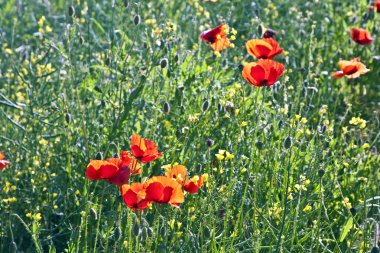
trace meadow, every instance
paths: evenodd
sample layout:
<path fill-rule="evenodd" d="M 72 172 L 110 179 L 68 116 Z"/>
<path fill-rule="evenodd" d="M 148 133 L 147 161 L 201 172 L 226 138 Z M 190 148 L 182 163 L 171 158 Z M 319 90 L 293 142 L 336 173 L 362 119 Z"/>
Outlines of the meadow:
<path fill-rule="evenodd" d="M 380 15 L 373 1 L 313 0 L 243 0 L 238 2 L 230 0 L 0 0 L 0 252 L 308 252 L 379 252 L 380 242 L 380 130 L 380 55 L 379 36 Z M 185 166 L 190 177 L 168 181 L 179 186 L 180 201 L 151 198 L 132 191 L 131 185 L 144 187 L 151 178 L 158 178 L 177 165 Z M 273 37 L 283 49 L 272 59 L 285 68 L 273 70 L 278 76 L 255 83 L 263 68 L 258 62 L 274 63 L 267 59 L 257 60 L 247 48 L 247 40 Z M 122 167 L 108 164 L 109 158 L 124 159 L 123 151 L 130 151 L 141 170 L 125 166 L 128 173 L 117 186 L 102 173 L 112 168 L 118 171 Z M 158 151 L 146 143 L 148 149 L 157 152 L 146 161 L 143 155 L 142 139 L 136 142 L 136 135 L 154 141 Z M 359 76 L 349 76 L 354 72 L 340 67 L 356 57 L 364 66 Z M 350 33 L 350 28 L 364 28 L 373 36 L 362 43 Z M 128 204 L 127 191 L 135 197 L 149 202 Z M 221 26 L 224 30 L 213 37 L 209 30 Z M 215 46 L 219 39 L 229 42 L 228 47 Z M 193 184 L 193 193 L 186 188 L 185 183 Z"/>

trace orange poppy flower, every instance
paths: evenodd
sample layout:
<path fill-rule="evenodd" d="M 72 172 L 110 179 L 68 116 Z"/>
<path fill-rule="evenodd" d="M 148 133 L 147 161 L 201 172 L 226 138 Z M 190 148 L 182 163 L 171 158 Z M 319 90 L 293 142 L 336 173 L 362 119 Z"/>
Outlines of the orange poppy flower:
<path fill-rule="evenodd" d="M 180 203 L 184 203 L 184 195 L 182 189 L 182 185 L 168 177 L 164 176 L 154 176 L 146 181 L 144 184 L 144 188 L 146 189 L 146 196 L 145 200 L 163 204 L 164 203 L 168 203 L 174 206 L 178 207 Z"/>
<path fill-rule="evenodd" d="M 185 166 L 181 165 L 174 165 L 176 166 L 172 166 L 167 169 L 165 175 L 168 177 L 173 179 L 178 182 L 182 184 L 185 180 L 187 176 L 187 170 Z"/>
<path fill-rule="evenodd" d="M 120 189 L 123 200 L 128 207 L 134 210 L 139 209 L 137 210 L 142 210 L 148 207 L 151 203 L 151 201 L 149 201 L 145 200 L 146 196 L 146 191 L 143 184 L 139 183 L 133 183 L 130 185 L 122 185 Z"/>
<path fill-rule="evenodd" d="M 189 180 L 187 176 L 187 170 L 185 166 L 181 165 L 174 165 L 176 166 L 169 167 L 166 171 L 166 176 L 173 179 L 177 182 L 183 185 L 184 190 L 188 192 L 193 194 L 196 193 L 203 184 L 203 178 L 200 176 L 195 176 L 191 179 Z"/>
<path fill-rule="evenodd" d="M 361 63 L 359 58 L 355 58 L 350 61 L 343 60 L 338 62 L 339 67 L 341 70 L 334 73 L 331 76 L 335 78 L 341 78 L 345 76 L 350 79 L 353 78 L 357 78 L 361 75 L 366 73 L 369 71 L 363 63 Z"/>
<path fill-rule="evenodd" d="M 5 158 L 4 154 L 0 152 L 0 171 L 2 170 L 9 165 L 10 162 L 6 160 L 2 160 Z"/>
<path fill-rule="evenodd" d="M 108 161 L 96 160 L 91 160 L 87 167 L 86 173 L 85 174 L 88 179 L 92 180 L 109 179 L 113 177 L 118 172 L 119 168 L 118 166 L 113 163 Z"/>
<path fill-rule="evenodd" d="M 200 38 L 204 41 L 208 42 L 213 50 L 218 51 L 220 51 L 227 48 L 231 43 L 229 39 L 228 39 L 226 35 L 228 27 L 226 24 L 222 24 L 212 29 L 201 33 Z"/>
<path fill-rule="evenodd" d="M 242 71 L 242 74 L 245 79 L 252 84 L 259 87 L 273 85 L 284 72 L 284 68 L 283 64 L 274 61 L 272 60 L 267 59 L 263 60 L 260 60 L 256 62 L 252 62 L 245 65 Z"/>
<path fill-rule="evenodd" d="M 135 173 L 135 169 L 131 170 L 131 164 L 134 159 L 130 153 L 126 151 L 120 151 L 120 158 L 110 158 L 105 161 L 97 160 L 92 160 L 88 166 L 86 173 L 86 177 L 92 180 L 96 180 L 105 179 L 109 182 L 120 186 L 128 182 L 131 174 Z"/>
<path fill-rule="evenodd" d="M 279 45 L 277 41 L 272 38 L 265 38 L 263 39 L 253 39 L 249 40 L 246 44 L 246 48 L 249 54 L 257 58 L 264 59 L 271 59 L 277 55 L 282 54 L 283 50 Z"/>
<path fill-rule="evenodd" d="M 195 176 L 191 179 L 190 180 L 186 178 L 184 185 L 184 190 L 190 193 L 194 194 L 194 193 L 198 192 L 199 188 L 203 185 L 203 180 L 202 176 Z"/>
<path fill-rule="evenodd" d="M 372 3 L 369 9 L 370 11 L 374 11 L 376 9 L 377 12 L 380 12 L 380 0 L 375 0 L 374 3 Z"/>
<path fill-rule="evenodd" d="M 352 28 L 350 31 L 350 33 L 351 39 L 361 45 L 366 45 L 371 43 L 374 39 L 371 35 L 368 30 L 363 29 L 359 28 Z"/>
<path fill-rule="evenodd" d="M 156 145 L 153 141 L 146 139 L 142 138 L 138 135 L 137 134 L 133 134 L 131 140 L 131 148 L 133 156 L 140 161 L 145 163 L 150 162 L 162 156 L 162 152 L 158 152 L 158 149 Z"/>

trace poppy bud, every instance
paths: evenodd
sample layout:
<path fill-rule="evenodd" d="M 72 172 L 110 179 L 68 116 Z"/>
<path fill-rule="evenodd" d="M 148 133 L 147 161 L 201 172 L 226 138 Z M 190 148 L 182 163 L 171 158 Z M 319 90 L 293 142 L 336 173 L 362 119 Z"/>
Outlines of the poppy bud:
<path fill-rule="evenodd" d="M 278 122 L 278 127 L 281 128 L 283 124 L 283 122 L 284 121 L 280 120 Z"/>
<path fill-rule="evenodd" d="M 83 45 L 85 41 L 83 37 L 84 36 L 80 36 L 79 38 L 79 42 L 82 46 Z"/>
<path fill-rule="evenodd" d="M 125 8 L 129 8 L 130 3 L 129 0 L 124 0 L 124 6 Z"/>
<path fill-rule="evenodd" d="M 63 93 L 60 94 L 62 101 L 66 100 L 65 99 L 65 94 Z"/>
<path fill-rule="evenodd" d="M 168 252 L 167 248 L 164 244 L 160 244 L 158 247 L 156 252 L 159 253 L 167 253 Z"/>
<path fill-rule="evenodd" d="M 169 103 L 165 101 L 163 105 L 163 109 L 165 113 L 170 113 L 171 108 L 170 107 Z"/>
<path fill-rule="evenodd" d="M 164 58 L 160 60 L 160 64 L 161 68 L 165 68 L 168 64 L 168 60 L 165 58 Z"/>
<path fill-rule="evenodd" d="M 318 170 L 318 173 L 319 177 L 323 177 L 324 173 L 325 175 L 325 170 L 321 168 L 321 169 Z"/>
<path fill-rule="evenodd" d="M 218 110 L 222 112 L 226 110 L 225 109 L 223 105 L 219 104 L 218 105 Z"/>
<path fill-rule="evenodd" d="M 323 125 L 321 129 L 321 132 L 324 133 L 325 133 L 327 129 L 326 125 Z"/>
<path fill-rule="evenodd" d="M 263 149 L 264 145 L 264 143 L 260 141 L 258 141 L 256 142 L 256 146 L 259 150 Z"/>
<path fill-rule="evenodd" d="M 243 64 L 239 64 L 238 68 L 240 72 L 241 71 L 244 69 L 244 65 Z"/>
<path fill-rule="evenodd" d="M 98 152 L 95 156 L 95 160 L 103 160 L 103 154 L 100 152 Z"/>
<path fill-rule="evenodd" d="M 136 25 L 140 24 L 141 19 L 139 15 L 135 15 L 134 20 L 134 24 Z"/>
<path fill-rule="evenodd" d="M 75 10 L 73 6 L 69 6 L 68 13 L 70 17 L 74 17 L 75 13 Z"/>
<path fill-rule="evenodd" d="M 375 246 L 371 249 L 371 253 L 380 253 L 380 250 L 378 246 Z"/>
<path fill-rule="evenodd" d="M 209 105 L 210 105 L 208 100 L 205 100 L 202 107 L 203 112 L 207 111 L 209 109 Z"/>
<path fill-rule="evenodd" d="M 148 237 L 148 232 L 146 227 L 143 227 L 141 230 L 140 238 L 142 242 L 143 241 L 144 242 Z"/>
<path fill-rule="evenodd" d="M 262 35 L 263 33 L 264 28 L 261 24 L 257 27 L 257 31 L 259 35 Z"/>
<path fill-rule="evenodd" d="M 212 139 L 208 138 L 206 140 L 206 144 L 208 147 L 212 147 L 214 145 L 214 141 Z"/>
<path fill-rule="evenodd" d="M 264 33 L 263 36 L 265 38 L 273 38 L 276 34 L 277 33 L 273 30 L 268 28 Z"/>
<path fill-rule="evenodd" d="M 175 62 L 178 62 L 179 58 L 178 54 L 175 54 L 174 59 Z"/>
<path fill-rule="evenodd" d="M 287 150 L 288 149 L 292 146 L 292 138 L 291 137 L 287 137 L 284 142 L 284 146 Z"/>
<path fill-rule="evenodd" d="M 354 215 L 357 213 L 356 209 L 353 207 L 351 207 L 350 210 L 351 214 Z"/>
<path fill-rule="evenodd" d="M 70 123 L 72 120 L 71 114 L 70 113 L 66 113 L 65 118 L 67 124 L 71 124 Z"/>

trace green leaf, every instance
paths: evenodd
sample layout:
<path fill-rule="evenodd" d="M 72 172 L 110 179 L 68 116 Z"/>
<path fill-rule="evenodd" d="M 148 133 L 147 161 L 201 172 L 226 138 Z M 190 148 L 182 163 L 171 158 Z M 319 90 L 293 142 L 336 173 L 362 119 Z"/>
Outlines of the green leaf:
<path fill-rule="evenodd" d="M 353 219 L 351 216 L 347 221 L 344 227 L 340 236 L 339 241 L 342 242 L 346 237 L 353 225 Z"/>
<path fill-rule="evenodd" d="M 12 7 L 13 5 L 14 7 L 14 0 L 10 0 L 6 5 L 4 9 L 5 13 L 9 13 Z"/>

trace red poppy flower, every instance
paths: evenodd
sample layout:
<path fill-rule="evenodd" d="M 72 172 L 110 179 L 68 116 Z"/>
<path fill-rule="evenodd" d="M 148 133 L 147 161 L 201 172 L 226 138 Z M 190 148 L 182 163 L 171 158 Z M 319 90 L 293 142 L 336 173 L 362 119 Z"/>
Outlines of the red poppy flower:
<path fill-rule="evenodd" d="M 105 161 L 97 160 L 92 160 L 88 166 L 86 173 L 86 177 L 92 180 L 96 180 L 105 179 L 109 182 L 120 186 L 128 182 L 131 174 L 135 173 L 135 169 L 132 170 L 131 167 L 132 161 L 134 160 L 132 156 L 129 152 L 125 151 L 120 151 L 120 158 L 110 158 Z M 138 166 L 134 164 L 134 169 Z"/>
<path fill-rule="evenodd" d="M 10 162 L 6 160 L 2 160 L 5 158 L 4 154 L 0 152 L 0 171 L 4 169 L 6 167 L 7 167 Z"/>
<path fill-rule="evenodd" d="M 143 210 L 148 207 L 151 203 L 151 201 L 148 201 L 144 198 L 146 198 L 146 191 L 143 184 L 139 183 L 133 183 L 130 185 L 124 185 L 120 188 L 122 197 L 123 197 L 123 200 L 128 207 L 134 210 L 138 209 L 139 210 Z"/>
<path fill-rule="evenodd" d="M 220 51 L 227 48 L 231 44 L 229 39 L 228 39 L 226 35 L 228 27 L 226 24 L 222 24 L 212 29 L 201 33 L 200 38 L 204 41 L 208 42 L 212 48 L 216 51 Z"/>
<path fill-rule="evenodd" d="M 353 78 L 357 78 L 361 75 L 366 73 L 369 71 L 363 63 L 361 63 L 359 58 L 355 58 L 350 61 L 343 60 L 338 62 L 339 68 L 342 70 L 336 72 L 332 74 L 332 77 L 337 78 L 341 78 L 345 76 L 350 79 Z"/>
<path fill-rule="evenodd" d="M 146 139 L 142 138 L 138 135 L 133 133 L 131 141 L 131 148 L 133 156 L 140 161 L 145 163 L 150 162 L 162 156 L 162 152 L 158 152 L 158 149 L 156 145 L 153 141 Z"/>
<path fill-rule="evenodd" d="M 366 45 L 371 43 L 371 42 L 375 39 L 371 37 L 371 35 L 368 30 L 363 29 L 359 28 L 352 28 L 350 31 L 350 33 L 351 39 L 361 45 Z"/>
<path fill-rule="evenodd" d="M 372 3 L 369 9 L 370 11 L 374 11 L 376 9 L 377 12 L 380 12 L 380 0 L 375 0 L 374 3 Z"/>
<path fill-rule="evenodd" d="M 119 169 L 119 167 L 113 163 L 109 162 L 110 161 L 95 160 L 91 160 L 88 166 L 85 174 L 88 179 L 92 180 L 109 179 L 116 175 Z"/>
<path fill-rule="evenodd" d="M 146 181 L 144 184 L 144 188 L 146 189 L 146 196 L 145 200 L 163 204 L 164 203 L 168 203 L 174 206 L 178 207 L 180 203 L 184 203 L 184 195 L 182 189 L 182 185 L 168 177 L 164 176 L 154 176 Z"/>
<path fill-rule="evenodd" d="M 195 176 L 191 179 L 190 180 L 186 178 L 184 185 L 184 190 L 190 193 L 194 194 L 194 193 L 198 192 L 199 188 L 203 185 L 203 180 L 202 176 Z"/>
<path fill-rule="evenodd" d="M 260 60 L 256 62 L 252 62 L 245 65 L 242 72 L 243 77 L 249 82 L 255 86 L 261 87 L 264 86 L 268 86 L 273 85 L 284 72 L 284 66 L 280 63 L 274 61 L 272 60 L 266 59 L 264 60 Z"/>
<path fill-rule="evenodd" d="M 283 50 L 279 45 L 277 41 L 272 38 L 265 38 L 263 39 L 253 39 L 249 40 L 246 44 L 246 48 L 249 54 L 257 58 L 264 59 L 271 59 L 277 55 L 282 54 Z"/>

